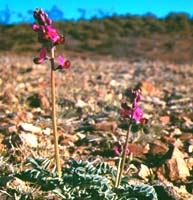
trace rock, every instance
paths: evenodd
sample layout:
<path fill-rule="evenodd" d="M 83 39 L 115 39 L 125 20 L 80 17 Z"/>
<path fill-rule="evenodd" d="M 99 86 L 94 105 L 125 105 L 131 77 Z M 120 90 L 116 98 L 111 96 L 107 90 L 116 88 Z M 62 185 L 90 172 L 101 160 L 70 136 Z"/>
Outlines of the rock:
<path fill-rule="evenodd" d="M 166 102 L 155 96 L 151 97 L 153 96 L 146 96 L 144 99 L 145 102 L 150 103 L 154 105 L 162 106 L 162 108 L 165 108 L 166 106 Z"/>
<path fill-rule="evenodd" d="M 191 133 L 182 133 L 179 137 L 180 140 L 185 141 L 189 140 L 193 140 L 193 134 Z"/>
<path fill-rule="evenodd" d="M 113 79 L 113 80 L 110 81 L 109 85 L 113 87 L 117 87 L 121 84 L 119 82 Z"/>
<path fill-rule="evenodd" d="M 169 148 L 167 145 L 159 140 L 157 140 L 152 143 L 150 143 L 150 147 L 149 154 L 153 156 L 162 156 L 166 154 L 168 152 Z"/>
<path fill-rule="evenodd" d="M 6 131 L 9 135 L 10 134 L 12 133 L 17 132 L 17 128 L 16 125 L 12 124 L 11 124 L 7 126 Z"/>
<path fill-rule="evenodd" d="M 87 105 L 83 100 L 79 99 L 78 99 L 75 105 L 77 107 L 83 108 L 87 106 Z"/>
<path fill-rule="evenodd" d="M 166 116 L 161 116 L 160 119 L 162 125 L 166 125 L 170 122 L 170 118 L 167 114 Z"/>
<path fill-rule="evenodd" d="M 43 134 L 48 136 L 49 135 L 51 134 L 51 129 L 49 128 L 47 128 L 43 130 L 42 131 Z"/>
<path fill-rule="evenodd" d="M 141 164 L 139 173 L 138 174 L 140 177 L 146 181 L 148 181 L 151 175 L 152 174 L 150 170 L 146 165 L 142 164 Z"/>
<path fill-rule="evenodd" d="M 30 112 L 24 111 L 20 111 L 22 112 L 18 112 L 17 115 L 18 119 L 22 121 L 29 122 L 31 122 L 33 118 L 33 114 Z"/>
<path fill-rule="evenodd" d="M 20 137 L 23 143 L 24 144 L 33 148 L 37 148 L 38 146 L 38 140 L 37 136 L 31 133 L 22 133 L 21 132 Z"/>
<path fill-rule="evenodd" d="M 15 104 L 18 103 L 18 99 L 14 94 L 14 92 L 11 92 L 11 91 L 7 89 L 4 93 L 3 96 L 3 100 L 4 98 L 5 103 L 11 104 Z"/>
<path fill-rule="evenodd" d="M 0 130 L 4 131 L 9 134 L 16 132 L 17 132 L 17 128 L 16 125 L 12 124 L 7 124 L 9 125 L 0 126 Z"/>
<path fill-rule="evenodd" d="M 41 128 L 35 126 L 29 123 L 21 123 L 19 127 L 20 127 L 20 129 L 26 132 L 37 133 L 41 133 L 42 132 Z"/>
<path fill-rule="evenodd" d="M 182 134 L 181 130 L 179 128 L 175 128 L 171 134 L 171 137 L 176 136 L 178 136 Z"/>
<path fill-rule="evenodd" d="M 172 181 L 185 181 L 188 176 L 190 176 L 190 173 L 186 163 L 184 159 L 184 155 L 178 148 L 174 147 L 174 148 L 171 159 L 167 160 L 166 163 L 169 175 L 169 179 Z"/>
<path fill-rule="evenodd" d="M 189 170 L 192 170 L 193 168 L 193 158 L 189 157 L 191 158 L 187 158 L 185 161 Z"/>
<path fill-rule="evenodd" d="M 162 138 L 162 139 L 164 142 L 172 144 L 172 142 L 173 144 L 176 140 L 177 139 L 169 136 L 164 135 Z"/>
<path fill-rule="evenodd" d="M 145 82 L 140 83 L 142 92 L 144 94 L 159 96 L 161 95 L 161 91 L 151 83 L 147 81 L 143 81 Z"/>
<path fill-rule="evenodd" d="M 100 131 L 113 131 L 113 132 L 117 129 L 118 125 L 116 122 L 99 122 L 101 123 L 97 123 L 92 125 L 93 129 L 93 130 Z"/>
<path fill-rule="evenodd" d="M 129 143 L 128 146 L 129 151 L 134 154 L 132 155 L 135 157 L 136 157 L 144 159 L 145 158 L 145 154 L 144 149 L 141 145 L 137 144 Z"/>
<path fill-rule="evenodd" d="M 193 145 L 189 145 L 188 148 L 188 153 L 193 153 Z"/>
<path fill-rule="evenodd" d="M 183 148 L 184 145 L 183 144 L 181 140 L 179 139 L 177 139 L 173 144 L 173 146 L 178 148 L 179 149 Z"/>

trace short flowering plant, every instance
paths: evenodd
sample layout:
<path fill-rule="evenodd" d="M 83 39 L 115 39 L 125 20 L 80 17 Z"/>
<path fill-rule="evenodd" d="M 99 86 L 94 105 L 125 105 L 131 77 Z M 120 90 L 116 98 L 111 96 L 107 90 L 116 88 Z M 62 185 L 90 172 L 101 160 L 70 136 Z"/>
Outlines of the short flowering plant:
<path fill-rule="evenodd" d="M 136 123 L 144 125 L 147 121 L 143 116 L 144 115 L 142 110 L 140 107 L 139 102 L 141 101 L 142 97 L 140 88 L 135 88 L 137 89 L 131 89 L 127 91 L 126 92 L 126 99 L 123 100 L 121 104 L 121 111 L 120 115 L 123 120 L 128 124 L 128 128 L 124 145 L 121 144 L 121 153 L 120 150 L 116 146 L 114 149 L 115 153 L 120 156 L 117 173 L 115 185 L 115 187 L 119 187 L 119 186 L 121 182 L 121 178 L 124 168 L 126 157 L 130 152 L 128 148 L 128 144 L 130 136 L 131 129 L 133 124 L 137 124 Z"/>

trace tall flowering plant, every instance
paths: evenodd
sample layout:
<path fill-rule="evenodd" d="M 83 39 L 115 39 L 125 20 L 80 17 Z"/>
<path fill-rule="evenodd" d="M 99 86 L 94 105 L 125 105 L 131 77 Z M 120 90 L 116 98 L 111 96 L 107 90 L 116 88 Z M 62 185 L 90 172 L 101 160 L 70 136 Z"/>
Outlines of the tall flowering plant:
<path fill-rule="evenodd" d="M 140 89 L 131 89 L 126 93 L 127 99 L 123 100 L 121 106 L 121 114 L 120 114 L 123 119 L 127 121 L 128 125 L 128 128 L 124 145 L 121 145 L 121 152 L 116 150 L 118 149 L 116 147 L 115 149 L 115 153 L 120 156 L 117 173 L 115 184 L 115 187 L 119 187 L 125 164 L 126 157 L 130 152 L 128 148 L 128 144 L 130 136 L 132 125 L 132 124 L 137 123 L 145 124 L 147 120 L 143 117 L 143 112 L 139 105 L 139 103 L 142 98 Z"/>
<path fill-rule="evenodd" d="M 32 29 L 36 32 L 38 36 L 38 40 L 42 45 L 38 56 L 34 58 L 34 63 L 37 64 L 41 64 L 44 60 L 49 60 L 51 65 L 51 85 L 52 107 L 52 122 L 54 138 L 55 156 L 56 165 L 58 174 L 60 177 L 61 173 L 61 168 L 59 152 L 58 143 L 58 137 L 56 120 L 55 99 L 55 71 L 58 69 L 66 69 L 70 67 L 70 61 L 66 60 L 66 62 L 64 59 L 60 54 L 57 59 L 58 63 L 56 65 L 55 61 L 55 57 L 54 53 L 57 45 L 62 44 L 65 42 L 65 38 L 59 34 L 52 24 L 52 20 L 48 17 L 48 14 L 41 9 L 36 9 L 34 12 L 34 17 L 36 21 L 36 23 L 32 25 Z"/>

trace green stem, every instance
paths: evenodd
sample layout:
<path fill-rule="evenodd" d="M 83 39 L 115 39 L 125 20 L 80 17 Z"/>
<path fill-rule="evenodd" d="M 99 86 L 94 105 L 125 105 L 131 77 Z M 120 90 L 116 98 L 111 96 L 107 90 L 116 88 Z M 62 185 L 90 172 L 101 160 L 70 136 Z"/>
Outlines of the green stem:
<path fill-rule="evenodd" d="M 120 156 L 119 161 L 117 171 L 115 183 L 115 187 L 117 187 L 118 181 L 120 170 L 122 159 Z"/>
<path fill-rule="evenodd" d="M 120 156 L 118 164 L 116 178 L 115 183 L 115 187 L 119 186 L 117 185 L 118 183 L 118 181 L 120 170 L 122 159 L 122 157 Z M 116 194 L 113 199 L 114 200 L 118 199 L 117 198 Z"/>
<path fill-rule="evenodd" d="M 127 133 L 125 142 L 123 151 L 121 161 L 120 169 L 117 181 L 116 187 L 119 187 L 121 180 L 122 175 L 124 168 L 126 157 L 126 152 L 128 148 L 128 143 L 130 135 L 131 123 L 129 123 L 129 127 Z"/>
<path fill-rule="evenodd" d="M 57 131 L 56 116 L 55 101 L 56 103 L 55 96 L 55 72 L 54 68 L 55 70 L 54 61 L 54 47 L 52 47 L 51 50 L 51 61 L 50 59 L 51 63 L 51 89 L 52 105 L 52 122 L 54 138 L 54 142 L 55 158 L 56 166 L 58 175 L 61 176 L 61 168 L 60 159 L 58 143 L 58 135 Z"/>
<path fill-rule="evenodd" d="M 118 175 L 118 177 L 115 184 L 116 187 L 119 187 L 121 180 L 122 175 L 124 168 L 126 158 L 126 154 L 128 147 L 128 143 L 130 135 L 132 122 L 133 118 L 134 110 L 134 103 L 132 106 L 132 111 L 133 111 L 130 117 L 128 126 L 129 126 L 127 131 L 126 138 L 124 146 L 122 155 L 121 156 L 121 160 L 120 169 L 121 170 L 117 171 Z"/>

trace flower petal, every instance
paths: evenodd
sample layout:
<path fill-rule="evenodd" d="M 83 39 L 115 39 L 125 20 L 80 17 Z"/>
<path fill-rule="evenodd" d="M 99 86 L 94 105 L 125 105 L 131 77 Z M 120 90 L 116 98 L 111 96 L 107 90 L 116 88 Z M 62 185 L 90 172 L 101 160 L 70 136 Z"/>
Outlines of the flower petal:
<path fill-rule="evenodd" d="M 60 54 L 58 57 L 58 61 L 62 67 L 63 65 L 64 67 L 64 59 Z"/>
<path fill-rule="evenodd" d="M 71 66 L 71 62 L 68 60 L 66 60 L 63 67 L 66 69 L 67 69 Z"/>
<path fill-rule="evenodd" d="M 47 53 L 47 49 L 44 47 L 43 46 L 40 50 L 39 57 L 39 59 L 41 59 L 45 60 Z"/>
<path fill-rule="evenodd" d="M 40 57 L 34 58 L 34 63 L 36 64 L 40 64 L 46 59 L 47 51 L 45 47 L 43 47 L 40 49 L 39 56 Z"/>
<path fill-rule="evenodd" d="M 33 30 L 36 31 L 39 29 L 39 25 L 35 24 L 33 24 L 32 27 Z"/>

